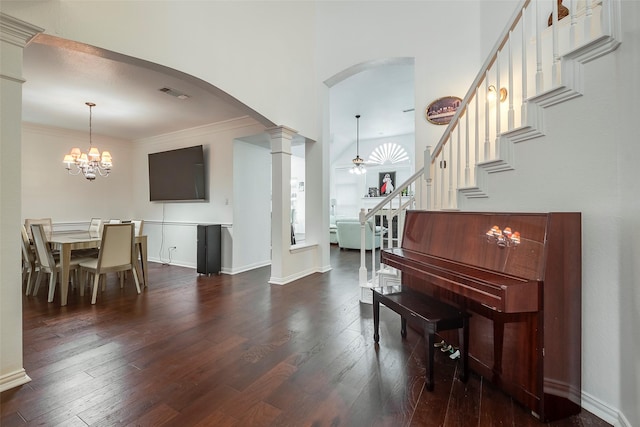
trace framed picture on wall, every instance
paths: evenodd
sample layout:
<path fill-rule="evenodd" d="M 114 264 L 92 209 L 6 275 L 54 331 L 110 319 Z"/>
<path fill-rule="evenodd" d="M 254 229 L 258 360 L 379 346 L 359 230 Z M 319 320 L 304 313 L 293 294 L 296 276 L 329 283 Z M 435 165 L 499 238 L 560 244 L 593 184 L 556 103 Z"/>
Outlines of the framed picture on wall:
<path fill-rule="evenodd" d="M 439 125 L 444 125 L 449 123 L 456 112 L 462 101 L 459 97 L 451 96 L 446 96 L 448 97 L 439 98 L 428 105 L 425 111 L 425 118 L 431 123 Z"/>
<path fill-rule="evenodd" d="M 384 197 L 394 191 L 396 180 L 395 182 L 396 176 L 396 171 L 391 171 L 389 172 L 379 172 L 379 195 Z"/>

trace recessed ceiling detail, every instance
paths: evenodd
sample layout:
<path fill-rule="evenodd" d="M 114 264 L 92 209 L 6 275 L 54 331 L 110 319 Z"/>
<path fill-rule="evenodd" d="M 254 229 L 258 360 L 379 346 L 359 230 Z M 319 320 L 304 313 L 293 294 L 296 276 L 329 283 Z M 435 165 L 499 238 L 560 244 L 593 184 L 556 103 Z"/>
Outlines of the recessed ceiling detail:
<path fill-rule="evenodd" d="M 404 148 L 395 143 L 385 143 L 373 149 L 375 150 L 369 155 L 368 163 L 373 164 L 381 164 L 389 163 L 393 164 L 408 160 L 409 156 Z"/>
<path fill-rule="evenodd" d="M 158 90 L 164 93 L 175 97 L 179 99 L 184 100 L 190 98 L 190 96 L 186 94 L 180 92 L 174 89 L 166 87 L 162 88 Z"/>

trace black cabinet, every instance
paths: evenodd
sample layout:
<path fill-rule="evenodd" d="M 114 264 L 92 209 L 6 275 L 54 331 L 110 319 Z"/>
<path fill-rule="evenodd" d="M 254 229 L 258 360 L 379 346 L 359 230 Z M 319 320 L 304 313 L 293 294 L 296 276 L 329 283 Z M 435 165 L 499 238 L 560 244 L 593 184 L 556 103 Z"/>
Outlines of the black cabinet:
<path fill-rule="evenodd" d="M 221 225 L 197 225 L 197 272 L 201 274 L 218 274 L 221 270 Z"/>

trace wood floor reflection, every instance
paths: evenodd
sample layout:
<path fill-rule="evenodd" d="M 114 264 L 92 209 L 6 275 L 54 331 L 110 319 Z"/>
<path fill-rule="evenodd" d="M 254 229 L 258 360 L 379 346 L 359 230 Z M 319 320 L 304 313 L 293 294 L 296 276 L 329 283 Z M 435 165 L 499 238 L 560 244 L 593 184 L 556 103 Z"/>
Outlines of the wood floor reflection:
<path fill-rule="evenodd" d="M 605 426 L 609 425 L 583 409 L 579 416 L 543 425 L 518 404 L 474 373 L 465 385 L 456 379 L 457 362 L 437 352 L 434 393 L 426 391 L 423 339 L 411 328 L 405 341 L 400 336 L 400 317 L 386 308 L 381 309 L 380 347 L 374 346 L 371 306 L 359 304 L 357 281 L 359 252 L 331 249 L 332 272 L 317 274 L 286 286 L 268 285 L 269 267 L 231 276 L 199 277 L 193 269 L 150 264 L 150 286 L 139 296 L 130 282 L 121 290 L 113 277 L 93 307 L 87 294 L 81 298 L 77 290 L 71 291 L 67 308 L 46 301 L 46 286 L 41 286 L 39 296 L 23 298 L 24 334 L 24 366 L 32 382 L 1 394 L 1 423 L 3 427 L 34 425 L 47 426 L 400 426 Z"/>

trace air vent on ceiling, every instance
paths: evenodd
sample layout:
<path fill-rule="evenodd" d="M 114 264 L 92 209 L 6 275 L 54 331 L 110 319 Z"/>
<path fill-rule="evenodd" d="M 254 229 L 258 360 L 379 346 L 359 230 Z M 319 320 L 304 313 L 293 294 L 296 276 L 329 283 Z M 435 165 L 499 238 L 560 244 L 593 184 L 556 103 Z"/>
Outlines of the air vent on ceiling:
<path fill-rule="evenodd" d="M 186 94 L 180 92 L 174 89 L 166 87 L 160 89 L 158 90 L 167 94 L 177 98 L 183 100 L 190 98 L 190 96 Z"/>

